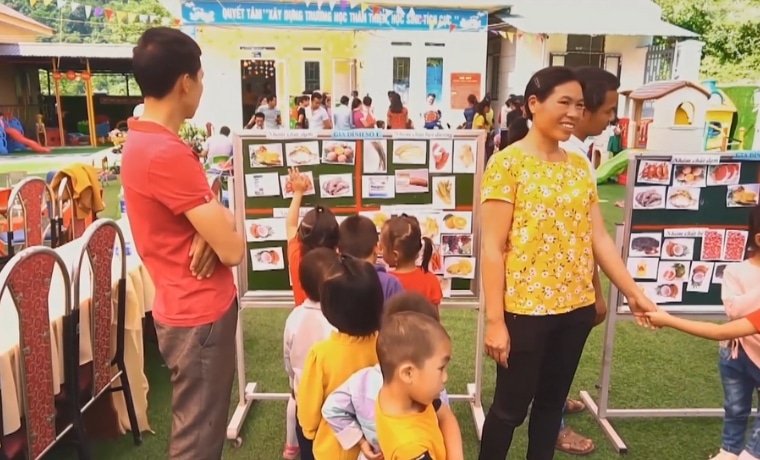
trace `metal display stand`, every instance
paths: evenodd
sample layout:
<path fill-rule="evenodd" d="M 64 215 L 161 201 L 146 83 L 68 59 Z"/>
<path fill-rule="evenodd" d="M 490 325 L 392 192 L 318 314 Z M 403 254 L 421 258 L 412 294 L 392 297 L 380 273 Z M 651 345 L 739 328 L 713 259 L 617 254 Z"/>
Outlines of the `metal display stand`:
<path fill-rule="evenodd" d="M 628 447 L 609 420 L 616 418 L 721 417 L 725 414 L 723 408 L 631 408 L 623 409 L 611 408 L 609 398 L 616 323 L 620 321 L 628 321 L 634 319 L 627 305 L 623 305 L 621 292 L 611 283 L 608 299 L 608 315 L 605 328 L 600 377 L 598 403 L 588 391 L 580 391 L 580 398 L 586 406 L 618 453 L 627 453 Z M 698 320 L 713 320 L 726 319 L 723 305 L 707 306 L 678 305 L 666 308 L 668 311 L 681 317 Z M 625 224 L 616 224 L 615 240 L 619 254 L 626 260 L 628 251 L 630 231 L 626 231 Z M 630 159 L 628 170 L 628 180 L 633 184 L 636 179 L 636 159 L 640 157 L 655 160 L 662 160 L 664 155 L 644 154 Z M 629 185 L 626 194 L 626 223 L 631 222 L 631 209 L 633 198 L 633 186 Z M 733 153 L 722 153 L 720 157 L 732 157 L 740 161 L 741 157 Z"/>
<path fill-rule="evenodd" d="M 480 296 L 480 281 L 471 292 L 453 293 L 452 298 L 445 298 L 441 304 L 441 308 L 457 308 L 474 309 L 478 311 L 476 336 L 474 381 L 466 385 L 466 393 L 449 395 L 450 401 L 469 403 L 478 438 L 482 436 L 482 429 L 485 416 L 482 405 L 482 374 L 484 347 L 484 325 L 485 315 Z M 227 438 L 237 447 L 242 443 L 241 432 L 243 424 L 254 401 L 287 401 L 291 393 L 266 393 L 261 382 L 247 381 L 245 363 L 244 334 L 242 325 L 239 320 L 236 335 L 236 352 L 238 387 L 238 402 L 227 428 Z M 247 282 L 248 258 L 246 257 L 236 273 L 236 278 L 239 283 L 239 298 L 241 311 L 247 309 L 294 308 L 292 292 L 256 291 L 247 292 Z M 251 133 L 243 131 L 235 134 L 234 150 L 235 178 L 230 187 L 230 207 L 233 209 L 239 225 L 244 226 L 246 214 L 243 198 L 239 206 L 235 206 L 234 197 L 245 197 L 244 181 L 242 167 L 244 153 L 242 148 L 241 137 L 248 137 Z M 477 257 L 480 229 L 474 216 L 479 212 L 480 204 L 478 200 L 474 200 L 472 212 L 473 234 L 473 254 Z M 484 137 L 480 136 L 479 143 L 475 183 L 480 184 L 484 163 Z M 475 265 L 475 280 L 480 280 L 480 264 Z M 329 132 L 315 132 L 315 137 L 324 138 Z M 456 130 L 451 137 L 456 138 Z"/>

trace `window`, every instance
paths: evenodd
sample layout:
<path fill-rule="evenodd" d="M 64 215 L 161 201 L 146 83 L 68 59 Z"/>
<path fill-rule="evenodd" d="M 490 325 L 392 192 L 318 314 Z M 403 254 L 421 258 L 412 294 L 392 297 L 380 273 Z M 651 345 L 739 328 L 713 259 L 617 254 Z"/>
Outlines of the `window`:
<path fill-rule="evenodd" d="M 408 102 L 409 89 L 410 85 L 410 73 L 411 63 L 409 57 L 394 57 L 392 66 L 393 66 L 392 72 L 393 84 L 393 90 L 400 95 L 403 102 Z"/>
<path fill-rule="evenodd" d="M 437 101 L 440 103 L 442 97 L 443 83 L 443 58 L 431 58 L 426 59 L 426 97 L 430 94 L 434 94 Z"/>
<path fill-rule="evenodd" d="M 567 40 L 567 52 L 574 52 L 599 53 L 604 53 L 605 49 L 605 36 L 601 35 L 596 36 L 584 35 L 568 35 Z"/>
<path fill-rule="evenodd" d="M 565 57 L 565 66 L 573 68 L 580 67 L 589 67 L 587 66 L 603 68 L 603 61 L 604 55 L 595 53 L 577 53 L 569 52 Z"/>
<path fill-rule="evenodd" d="M 321 84 L 321 63 L 318 61 L 304 61 L 304 73 L 305 91 L 312 92 L 320 90 Z"/>

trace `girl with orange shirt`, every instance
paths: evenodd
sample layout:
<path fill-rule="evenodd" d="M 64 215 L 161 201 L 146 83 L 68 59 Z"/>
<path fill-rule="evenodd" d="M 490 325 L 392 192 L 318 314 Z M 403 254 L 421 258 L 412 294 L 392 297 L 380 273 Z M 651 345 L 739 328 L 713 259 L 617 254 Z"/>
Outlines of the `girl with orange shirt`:
<path fill-rule="evenodd" d="M 289 180 L 294 192 L 286 219 L 287 251 L 288 267 L 296 306 L 300 305 L 308 298 L 300 282 L 299 269 L 303 255 L 313 249 L 320 247 L 336 250 L 339 239 L 339 225 L 333 213 L 327 208 L 318 205 L 306 213 L 299 225 L 300 209 L 304 194 L 313 184 L 309 183 L 308 176 L 301 174 L 297 168 L 291 168 L 289 174 Z"/>
<path fill-rule="evenodd" d="M 398 279 L 406 291 L 412 291 L 420 293 L 436 306 L 440 305 L 443 295 L 438 279 L 428 268 L 432 257 L 433 245 L 431 238 L 423 237 L 418 220 L 414 217 L 402 214 L 388 220 L 383 227 L 380 238 L 383 260 L 394 269 L 390 273 Z M 422 251 L 422 259 L 419 267 L 416 262 Z"/>

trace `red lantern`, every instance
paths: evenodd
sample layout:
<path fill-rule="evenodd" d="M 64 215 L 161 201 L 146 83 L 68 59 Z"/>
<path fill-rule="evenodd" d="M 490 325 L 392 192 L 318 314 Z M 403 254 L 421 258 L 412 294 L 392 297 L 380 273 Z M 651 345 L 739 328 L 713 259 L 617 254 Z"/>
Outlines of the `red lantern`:
<path fill-rule="evenodd" d="M 66 74 L 66 78 L 71 81 L 72 81 L 76 80 L 77 76 L 75 72 L 70 70 Z"/>
<path fill-rule="evenodd" d="M 62 78 L 62 76 L 60 72 L 53 72 L 53 79 L 56 81 L 60 81 Z"/>
<path fill-rule="evenodd" d="M 90 73 L 85 71 L 80 74 L 81 79 L 84 81 L 89 81 L 91 77 Z"/>

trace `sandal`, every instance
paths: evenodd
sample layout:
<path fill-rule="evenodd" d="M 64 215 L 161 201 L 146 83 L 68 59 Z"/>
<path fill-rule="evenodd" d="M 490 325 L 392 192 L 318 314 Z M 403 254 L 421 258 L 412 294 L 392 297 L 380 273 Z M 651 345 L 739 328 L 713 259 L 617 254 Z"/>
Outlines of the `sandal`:
<path fill-rule="evenodd" d="M 594 441 L 575 432 L 570 427 L 564 427 L 559 433 L 555 447 L 556 450 L 570 455 L 583 456 L 590 454 L 595 451 L 595 446 Z"/>
<path fill-rule="evenodd" d="M 582 401 L 568 398 L 566 402 L 564 414 L 576 414 L 585 411 L 586 407 Z"/>

